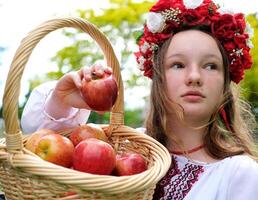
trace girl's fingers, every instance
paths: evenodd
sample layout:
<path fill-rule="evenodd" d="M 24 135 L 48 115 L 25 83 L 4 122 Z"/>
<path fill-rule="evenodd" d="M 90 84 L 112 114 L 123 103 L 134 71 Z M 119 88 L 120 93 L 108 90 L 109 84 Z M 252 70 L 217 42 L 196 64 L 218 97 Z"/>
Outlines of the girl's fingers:
<path fill-rule="evenodd" d="M 108 67 L 109 66 L 98 65 L 97 66 L 93 66 L 92 71 L 96 73 L 97 76 L 103 76 L 104 72 L 105 73 L 111 74 L 112 72 L 112 68 Z"/>
<path fill-rule="evenodd" d="M 111 74 L 112 72 L 112 68 L 107 66 L 107 67 L 104 68 L 104 70 L 106 73 Z"/>
<path fill-rule="evenodd" d="M 103 68 L 99 68 L 94 71 L 94 72 L 97 77 L 102 77 L 104 73 L 104 72 Z"/>
<path fill-rule="evenodd" d="M 78 71 L 78 75 L 79 74 L 81 81 L 82 79 L 89 80 L 90 80 L 90 75 L 91 71 L 89 67 L 84 67 L 82 68 Z"/>
<path fill-rule="evenodd" d="M 85 80 L 89 80 L 91 79 L 91 75 L 94 74 L 98 77 L 102 77 L 104 74 L 105 73 L 111 74 L 112 72 L 112 68 L 108 67 L 98 64 L 99 65 L 94 65 L 91 67 L 84 67 L 80 70 L 78 71 L 79 75 L 81 78 L 82 79 L 84 78 Z"/>
<path fill-rule="evenodd" d="M 76 86 L 76 87 L 80 89 L 82 86 L 82 80 L 80 74 L 76 72 L 71 72 L 70 75 L 71 73 L 71 77 L 73 81 Z"/>
<path fill-rule="evenodd" d="M 90 78 L 91 73 L 91 69 L 88 67 L 84 67 L 83 69 L 82 67 L 83 78 L 87 80 Z"/>

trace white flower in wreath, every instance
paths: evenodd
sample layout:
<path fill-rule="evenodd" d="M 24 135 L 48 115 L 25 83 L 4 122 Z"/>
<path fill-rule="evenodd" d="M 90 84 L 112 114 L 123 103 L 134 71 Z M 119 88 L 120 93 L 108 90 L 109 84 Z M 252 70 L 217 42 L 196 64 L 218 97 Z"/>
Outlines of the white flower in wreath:
<path fill-rule="evenodd" d="M 145 42 L 144 43 L 140 48 L 140 51 L 144 53 L 146 53 L 146 52 L 151 46 L 150 47 L 149 43 Z"/>
<path fill-rule="evenodd" d="M 251 26 L 250 23 L 247 22 L 246 25 L 245 31 L 249 36 L 249 38 L 252 38 L 254 35 L 254 30 Z"/>
<path fill-rule="evenodd" d="M 153 33 L 161 32 L 165 25 L 165 21 L 162 15 L 163 14 L 153 12 L 149 12 L 151 13 L 148 13 L 147 17 L 146 24 L 149 30 Z"/>
<path fill-rule="evenodd" d="M 144 70 L 144 64 L 146 60 L 143 56 L 140 56 L 138 60 L 140 70 Z"/>
<path fill-rule="evenodd" d="M 234 12 L 231 8 L 224 6 L 226 5 L 221 5 L 218 10 L 219 13 L 223 15 L 224 14 L 229 14 L 233 15 L 234 13 Z"/>
<path fill-rule="evenodd" d="M 184 4 L 187 9 L 194 9 L 200 6 L 203 2 L 203 0 L 183 0 Z"/>
<path fill-rule="evenodd" d="M 251 40 L 251 39 L 254 35 L 254 30 L 248 22 L 247 21 L 245 31 L 249 36 L 248 41 L 247 39 L 246 43 L 249 48 L 253 48 L 254 46 Z"/>
<path fill-rule="evenodd" d="M 246 43 L 247 45 L 250 49 L 254 48 L 254 46 L 251 40 L 249 38 Z"/>

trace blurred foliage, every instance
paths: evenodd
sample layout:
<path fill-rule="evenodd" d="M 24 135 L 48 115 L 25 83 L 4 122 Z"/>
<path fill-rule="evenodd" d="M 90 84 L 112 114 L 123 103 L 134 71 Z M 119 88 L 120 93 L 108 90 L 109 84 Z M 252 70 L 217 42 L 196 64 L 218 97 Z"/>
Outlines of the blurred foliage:
<path fill-rule="evenodd" d="M 250 70 L 246 70 L 245 75 L 245 79 L 242 81 L 241 86 L 243 89 L 243 93 L 244 97 L 248 100 L 253 108 L 256 115 L 256 119 L 258 123 L 258 78 L 257 80 L 258 74 L 258 20 L 257 18 L 258 14 L 251 14 L 247 16 L 247 19 L 254 31 L 254 35 L 252 39 L 252 42 L 254 46 L 255 47 L 251 49 L 251 52 L 253 60 L 253 64 L 251 69 Z"/>
<path fill-rule="evenodd" d="M 126 110 L 125 115 L 125 124 L 134 128 L 141 127 L 143 123 L 142 109 L 135 109 L 131 110 Z M 94 112 L 91 112 L 90 119 L 89 117 L 88 123 L 105 124 L 109 124 L 110 117 L 110 113 L 105 113 L 104 115 L 100 115 Z"/>
<path fill-rule="evenodd" d="M 253 60 L 253 65 L 251 69 L 250 70 L 246 70 L 245 77 L 241 84 L 242 88 L 244 88 L 244 94 L 245 96 L 254 107 L 258 107 L 258 78 L 257 80 L 258 74 L 258 21 L 256 17 L 256 15 L 252 14 L 253 15 L 248 15 L 247 19 L 251 26 L 254 30 L 254 35 L 252 39 L 252 44 L 253 42 L 254 47 L 251 51 L 252 56 Z"/>
<path fill-rule="evenodd" d="M 118 49 L 121 54 L 118 58 L 120 61 L 122 71 L 125 65 L 128 61 L 129 57 L 132 56 L 132 45 L 134 45 L 135 41 L 133 37 L 133 31 L 134 31 L 143 24 L 143 20 L 142 14 L 146 12 L 154 2 L 146 1 L 136 3 L 131 0 L 124 1 L 114 0 L 110 0 L 110 7 L 102 10 L 100 13 L 95 12 L 92 10 L 78 10 L 76 14 L 80 17 L 85 19 L 96 25 L 107 37 L 115 48 Z M 64 48 L 58 52 L 52 60 L 58 64 L 58 71 L 49 73 L 47 76 L 52 79 L 52 78 L 59 79 L 66 71 L 77 70 L 84 66 L 90 66 L 95 62 L 104 59 L 99 47 L 93 41 L 90 37 L 80 31 L 74 30 L 68 30 L 64 30 L 64 34 L 73 41 L 73 45 Z M 131 71 L 128 87 L 132 87 L 136 85 L 136 79 Z"/>

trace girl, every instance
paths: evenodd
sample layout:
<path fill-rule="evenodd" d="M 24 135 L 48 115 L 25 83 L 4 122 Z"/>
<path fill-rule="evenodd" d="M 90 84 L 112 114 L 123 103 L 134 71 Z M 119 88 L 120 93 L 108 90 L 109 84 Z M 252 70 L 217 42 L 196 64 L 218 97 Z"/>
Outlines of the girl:
<path fill-rule="evenodd" d="M 250 199 L 254 200 L 258 198 L 258 166 L 254 142 L 251 135 L 255 125 L 254 117 L 240 101 L 233 86 L 243 78 L 244 69 L 252 67 L 249 51 L 248 35 L 245 31 L 245 23 L 243 14 L 233 14 L 225 13 L 209 0 L 200 1 L 160 0 L 152 7 L 142 34 L 138 40 L 139 50 L 136 54 L 138 64 L 146 77 L 152 78 L 150 109 L 146 121 L 146 132 L 166 146 L 171 154 L 173 163 L 167 174 L 158 184 L 153 199 L 193 200 L 206 199 L 211 200 L 216 199 L 220 200 L 229 199 L 235 200 Z"/>
<path fill-rule="evenodd" d="M 157 186 L 154 199 L 252 199 L 258 198 L 258 164 L 248 156 L 254 156 L 254 146 L 249 131 L 239 115 L 239 108 L 235 99 L 229 86 L 229 74 L 225 54 L 220 51 L 219 45 L 211 35 L 199 30 L 186 30 L 175 34 L 173 37 L 165 42 L 158 53 L 153 68 L 155 71 L 152 78 L 151 103 L 150 111 L 146 121 L 146 132 L 164 144 L 171 153 L 173 162 L 168 174 L 163 178 Z M 225 116 L 228 121 L 228 131 L 225 127 L 220 125 L 221 121 L 219 114 L 223 108 L 229 114 Z M 236 192 L 243 188 L 246 188 L 240 193 Z M 194 50 L 198 45 L 198 49 Z"/>
<path fill-rule="evenodd" d="M 255 124 L 254 117 L 245 105 L 241 103 L 235 89 L 236 84 L 243 78 L 244 70 L 251 67 L 250 46 L 249 38 L 243 14 L 226 13 L 210 0 L 159 0 L 151 9 L 142 34 L 138 39 L 139 50 L 136 54 L 137 60 L 144 75 L 152 79 L 149 114 L 146 119 L 146 132 L 166 146 L 171 153 L 172 162 L 170 169 L 166 175 L 157 185 L 153 198 L 155 200 L 164 199 L 183 200 L 241 200 L 245 199 L 256 200 L 258 196 L 258 165 L 252 133 Z M 24 130 L 30 132 L 39 128 L 45 128 L 58 129 L 65 126 L 73 126 L 86 121 L 90 111 L 88 106 L 82 101 L 78 91 L 82 77 L 89 72 L 82 70 L 78 72 L 67 74 L 51 87 L 48 83 L 41 86 L 33 92 L 24 110 L 22 125 Z M 29 122 L 32 117 L 39 119 L 32 126 Z"/>

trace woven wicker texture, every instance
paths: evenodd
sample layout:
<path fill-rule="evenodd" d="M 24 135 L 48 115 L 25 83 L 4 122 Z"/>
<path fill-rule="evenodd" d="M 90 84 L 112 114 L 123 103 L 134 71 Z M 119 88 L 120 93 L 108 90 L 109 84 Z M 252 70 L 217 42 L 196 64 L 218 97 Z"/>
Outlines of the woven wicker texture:
<path fill-rule="evenodd" d="M 29 33 L 22 41 L 13 59 L 6 83 L 3 101 L 3 110 L 5 130 L 5 139 L 0 139 L 0 180 L 4 191 L 8 200 L 21 199 L 27 200 L 52 199 L 129 199 L 135 200 L 139 199 L 152 199 L 152 197 L 156 183 L 164 176 L 170 166 L 171 160 L 170 156 L 165 147 L 155 140 L 148 136 L 139 132 L 132 128 L 124 125 L 124 108 L 123 86 L 119 64 L 109 41 L 94 25 L 85 20 L 78 18 L 57 18 L 45 22 Z M 108 66 L 112 67 L 113 73 L 117 80 L 119 91 L 117 100 L 111 111 L 110 120 L 110 124 L 102 127 L 109 136 L 109 143 L 118 151 L 134 151 L 142 154 L 148 163 L 148 170 L 142 173 L 136 175 L 119 177 L 113 176 L 103 176 L 84 173 L 52 164 L 41 159 L 23 147 L 28 137 L 23 135 L 20 126 L 18 118 L 18 99 L 20 91 L 20 84 L 23 72 L 27 62 L 33 50 L 41 39 L 49 33 L 63 27 L 70 27 L 78 29 L 90 35 L 102 49 Z M 67 130 L 59 133 L 66 136 L 70 134 L 71 130 Z"/>

